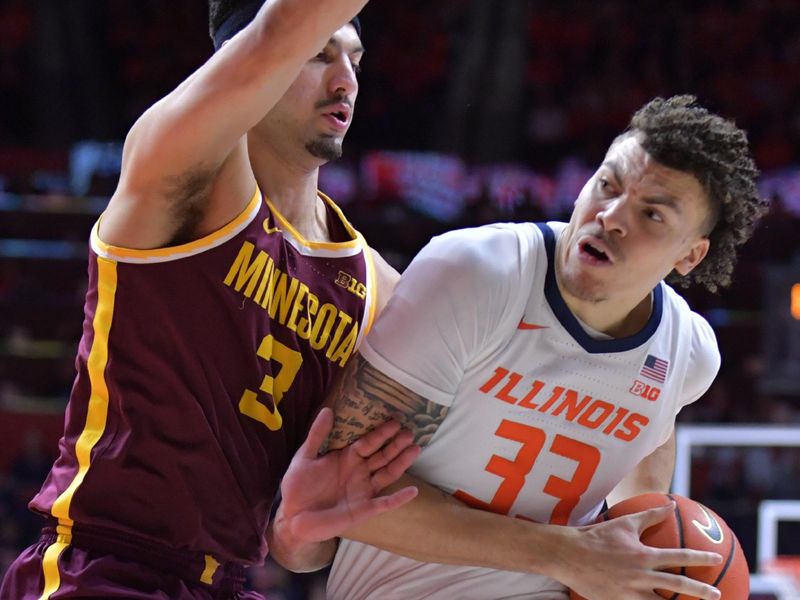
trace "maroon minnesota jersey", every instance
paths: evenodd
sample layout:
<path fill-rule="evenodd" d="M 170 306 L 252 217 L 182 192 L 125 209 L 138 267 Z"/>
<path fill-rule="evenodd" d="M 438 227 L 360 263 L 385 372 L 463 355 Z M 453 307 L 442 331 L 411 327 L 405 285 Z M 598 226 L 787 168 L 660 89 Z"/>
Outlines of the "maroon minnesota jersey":
<path fill-rule="evenodd" d="M 330 219 L 350 241 L 320 244 L 305 240 L 257 191 L 243 213 L 220 230 L 193 243 L 170 248 L 144 251 L 112 247 L 99 240 L 97 224 L 92 231 L 84 328 L 76 362 L 78 372 L 69 403 L 59 457 L 30 508 L 58 520 L 61 541 L 68 545 L 72 528 L 105 528 L 183 549 L 205 553 L 215 561 L 261 562 L 266 554 L 265 531 L 274 494 L 293 454 L 300 445 L 328 389 L 367 332 L 375 312 L 375 271 L 366 243 L 329 199 L 324 198 Z"/>

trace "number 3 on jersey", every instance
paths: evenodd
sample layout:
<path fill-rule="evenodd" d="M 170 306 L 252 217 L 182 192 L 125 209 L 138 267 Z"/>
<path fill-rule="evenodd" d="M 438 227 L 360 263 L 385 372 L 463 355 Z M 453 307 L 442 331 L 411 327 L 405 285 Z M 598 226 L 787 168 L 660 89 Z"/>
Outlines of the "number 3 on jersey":
<path fill-rule="evenodd" d="M 303 360 L 301 353 L 292 349 L 278 341 L 270 334 L 263 339 L 257 352 L 258 356 L 267 361 L 273 360 L 280 364 L 280 369 L 276 376 L 268 375 L 264 377 L 260 387 L 260 391 L 270 395 L 275 408 L 271 411 L 263 402 L 258 399 L 258 393 L 248 389 L 244 391 L 239 403 L 239 409 L 241 413 L 262 423 L 272 431 L 276 431 L 282 427 L 282 416 L 277 408 L 284 394 L 288 391 L 301 367 Z"/>
<path fill-rule="evenodd" d="M 486 471 L 504 479 L 491 501 L 487 503 L 461 490 L 455 491 L 455 497 L 473 507 L 501 514 L 508 514 L 524 485 L 526 476 L 530 473 L 546 441 L 546 433 L 541 429 L 513 421 L 503 420 L 496 431 L 496 435 L 522 444 L 515 458 L 511 460 L 494 454 L 485 468 Z M 574 461 L 577 465 L 572 478 L 568 481 L 554 475 L 549 477 L 544 487 L 544 493 L 559 499 L 551 515 L 549 523 L 564 525 L 568 524 L 570 514 L 577 504 L 581 496 L 588 488 L 602 456 L 597 448 L 557 433 L 549 449 L 550 452 Z"/>

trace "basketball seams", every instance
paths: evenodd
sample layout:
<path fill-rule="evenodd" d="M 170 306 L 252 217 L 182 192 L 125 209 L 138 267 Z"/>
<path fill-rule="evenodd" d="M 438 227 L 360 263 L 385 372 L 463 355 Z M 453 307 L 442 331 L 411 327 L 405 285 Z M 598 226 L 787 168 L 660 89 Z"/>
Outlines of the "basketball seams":
<path fill-rule="evenodd" d="M 730 543 L 725 561 L 715 579 L 715 580 L 709 584 L 717 588 L 724 579 L 735 557 L 738 541 L 732 531 L 728 527 Z M 685 547 L 683 537 L 684 532 L 682 514 L 676 508 L 676 516 L 680 524 L 681 540 L 681 547 Z M 724 528 L 724 523 L 719 516 L 707 507 L 705 507 L 707 514 Z M 680 600 L 685 596 L 677 594 L 670 598 L 670 600 Z M 667 495 L 679 504 L 682 498 L 673 498 L 672 495 Z M 686 570 L 684 567 L 682 571 L 684 575 Z M 689 511 L 689 505 L 685 509 Z M 696 503 L 701 507 L 700 503 Z"/>
<path fill-rule="evenodd" d="M 737 540 L 735 536 L 731 536 L 731 540 L 730 549 L 724 565 L 723 566 L 715 581 L 711 584 L 715 587 L 717 587 L 724 577 L 729 567 L 733 561 L 737 544 Z"/>
<path fill-rule="evenodd" d="M 715 551 L 723 555 L 723 563 L 716 566 L 671 568 L 666 571 L 702 581 L 719 588 L 725 598 L 744 600 L 748 597 L 748 567 L 740 543 L 731 529 L 715 512 L 695 500 L 674 494 L 660 493 L 646 493 L 626 499 L 599 514 L 595 522 L 600 522 L 656 507 L 670 501 L 675 503 L 673 515 L 660 524 L 645 530 L 641 537 L 643 543 L 659 548 L 694 548 L 705 551 Z M 653 590 L 660 596 L 668 600 L 696 600 L 695 596 L 663 590 Z M 704 533 L 704 527 L 712 527 L 706 520 L 710 518 L 714 520 L 724 535 L 717 543 L 717 537 Z M 570 600 L 586 600 L 571 591 Z M 723 543 L 724 536 L 730 541 Z"/>
<path fill-rule="evenodd" d="M 685 548 L 684 520 L 683 520 L 679 502 L 672 494 L 667 494 L 667 496 L 671 501 L 675 502 L 674 513 L 675 520 L 676 520 L 678 536 L 678 548 Z M 678 600 L 681 594 L 675 592 L 668 600 Z M 680 571 L 682 576 L 686 576 L 686 567 L 681 567 Z"/>

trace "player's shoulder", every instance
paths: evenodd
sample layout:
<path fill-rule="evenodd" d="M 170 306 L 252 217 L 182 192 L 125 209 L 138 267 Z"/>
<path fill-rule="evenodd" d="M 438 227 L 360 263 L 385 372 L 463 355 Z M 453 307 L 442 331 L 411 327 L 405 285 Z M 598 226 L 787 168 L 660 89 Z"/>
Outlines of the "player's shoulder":
<path fill-rule="evenodd" d="M 714 336 L 713 329 L 706 319 L 692 308 L 684 297 L 668 284 L 661 282 L 661 287 L 663 292 L 664 304 L 664 309 L 671 313 L 673 320 L 688 328 L 701 334 Z"/>
<path fill-rule="evenodd" d="M 521 270 L 528 260 L 540 234 L 534 224 L 525 223 L 496 223 L 493 224 L 455 230 L 434 237 L 421 253 L 427 257 L 439 257 L 451 264 L 459 265 L 474 270 L 502 273 Z"/>
<path fill-rule="evenodd" d="M 718 370 L 721 360 L 716 335 L 711 325 L 704 316 L 693 310 L 685 299 L 669 285 L 662 283 L 661 285 L 664 292 L 664 309 L 670 312 L 671 320 L 678 329 L 679 334 L 688 340 L 693 363 L 702 368 Z"/>
<path fill-rule="evenodd" d="M 465 252 L 474 251 L 478 248 L 484 248 L 494 246 L 504 246 L 512 247 L 518 244 L 520 239 L 524 237 L 524 229 L 527 224 L 511 223 L 494 223 L 479 226 L 452 230 L 434 237 L 429 245 L 450 250 L 461 250 Z"/>

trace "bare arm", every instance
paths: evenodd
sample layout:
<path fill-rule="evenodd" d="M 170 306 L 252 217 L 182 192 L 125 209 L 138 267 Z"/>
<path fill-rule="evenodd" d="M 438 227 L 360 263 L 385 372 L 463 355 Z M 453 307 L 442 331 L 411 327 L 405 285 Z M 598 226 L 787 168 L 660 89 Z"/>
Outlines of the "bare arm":
<path fill-rule="evenodd" d="M 405 506 L 379 517 L 370 519 L 346 532 L 345 537 L 380 547 L 422 562 L 471 565 L 509 570 L 545 572 L 547 568 L 540 556 L 554 557 L 559 537 L 552 528 L 470 508 L 435 487 L 404 474 L 397 485 L 415 485 L 420 490 L 419 497 Z M 431 402 L 391 379 L 358 355 L 353 358 L 337 388 L 332 392 L 331 401 L 335 414 L 335 425 L 330 437 L 330 448 L 344 447 L 387 419 L 394 418 L 410 430 L 416 442 L 424 447 L 432 439 L 448 412 L 448 408 Z M 552 546 L 551 552 L 540 553 L 541 544 Z"/>
<path fill-rule="evenodd" d="M 345 536 L 419 561 L 487 567 L 549 575 L 595 600 L 618 600 L 623 597 L 658 597 L 648 591 L 656 587 L 711 600 L 718 598 L 718 593 L 709 586 L 687 578 L 656 571 L 666 566 L 716 564 L 720 556 L 684 550 L 653 550 L 642 545 L 639 538 L 642 531 L 670 515 L 672 507 L 659 508 L 588 527 L 562 527 L 530 522 L 469 508 L 435 487 L 406 476 L 386 488 L 386 494 L 410 483 L 419 487 L 419 495 L 409 503 L 347 529 Z M 336 414 L 336 423 L 330 439 L 330 448 L 340 448 L 389 417 L 402 422 L 417 442 L 424 446 L 433 438 L 448 412 L 446 407 L 430 401 L 388 377 L 358 355 L 351 359 L 338 386 L 331 391 L 329 402 Z"/>
<path fill-rule="evenodd" d="M 390 494 L 380 494 L 386 487 L 396 481 L 418 456 L 419 448 L 411 444 L 411 436 L 395 422 L 384 423 L 347 448 L 320 456 L 319 451 L 333 424 L 333 413 L 325 407 L 312 424 L 306 440 L 294 457 L 281 483 L 282 501 L 275 517 L 268 526 L 267 537 L 270 551 L 280 564 L 293 571 L 312 571 L 323 567 L 332 560 L 337 544 L 336 536 L 363 519 L 397 507 L 411 500 L 418 491 L 412 487 L 406 487 Z"/>
<path fill-rule="evenodd" d="M 602 600 L 614 600 L 636 591 L 641 595 L 656 587 L 710 599 L 718 599 L 718 592 L 707 585 L 684 577 L 658 572 L 666 566 L 719 563 L 720 555 L 683 550 L 653 550 L 642 545 L 638 538 L 644 530 L 670 515 L 673 507 L 667 506 L 587 527 L 564 527 L 530 522 L 470 508 L 434 487 L 405 476 L 385 491 L 410 483 L 419 487 L 419 495 L 409 503 L 348 529 L 344 536 L 420 561 L 477 566 L 506 570 L 539 573 L 553 577 L 583 594 Z M 349 365 L 342 382 L 334 392 L 332 402 L 337 419 L 331 437 L 331 447 L 341 447 L 389 417 L 404 423 L 419 444 L 424 446 L 432 439 L 447 413 L 446 408 L 427 400 L 384 375 L 358 355 Z"/>
<path fill-rule="evenodd" d="M 665 493 L 669 491 L 674 469 L 675 459 L 675 435 L 674 430 L 667 442 L 641 461 L 634 471 L 628 474 L 615 488 L 607 498 L 608 505 L 611 506 L 625 499 L 641 494 L 652 492 L 658 492 Z"/>
<path fill-rule="evenodd" d="M 329 449 L 342 448 L 353 442 L 387 420 L 394 419 L 411 432 L 415 443 L 424 447 L 434 435 L 447 414 L 448 408 L 432 402 L 406 388 L 370 365 L 361 355 L 356 355 L 348 365 L 345 373 L 332 393 L 334 400 L 335 425 L 329 440 Z"/>
<path fill-rule="evenodd" d="M 217 215 L 221 225 L 239 213 L 255 188 L 255 180 L 249 168 L 243 137 L 278 101 L 298 74 L 304 62 L 323 48 L 331 35 L 358 12 L 367 0 L 340 0 L 310 3 L 303 0 L 268 0 L 253 21 L 176 89 L 145 112 L 134 125 L 126 138 L 120 184 L 103 219 L 102 238 L 109 243 L 140 248 L 156 247 L 169 243 L 182 223 L 175 216 L 186 210 L 203 211 L 211 193 L 234 205 Z"/>
<path fill-rule="evenodd" d="M 338 538 L 332 538 L 318 542 L 310 542 L 297 536 L 291 525 L 291 514 L 287 517 L 287 505 L 282 502 L 268 529 L 268 540 L 271 556 L 285 568 L 295 572 L 305 572 L 317 570 L 327 565 L 332 561 L 338 545 Z M 384 260 L 374 249 L 369 248 L 376 272 L 377 302 L 377 312 L 382 311 L 393 289 L 400 277 L 399 273 Z M 385 491 L 386 494 L 401 492 L 407 494 L 409 489 L 414 489 L 413 481 L 405 485 L 398 486 L 390 492 Z M 409 456 L 409 449 L 404 449 L 405 455 L 401 452 L 399 456 L 401 461 Z M 351 371 L 348 368 L 343 377 L 348 377 Z M 357 359 L 353 357 L 351 364 Z M 285 477 L 283 485 L 287 485 Z M 394 443 L 398 443 L 397 438 Z"/>

